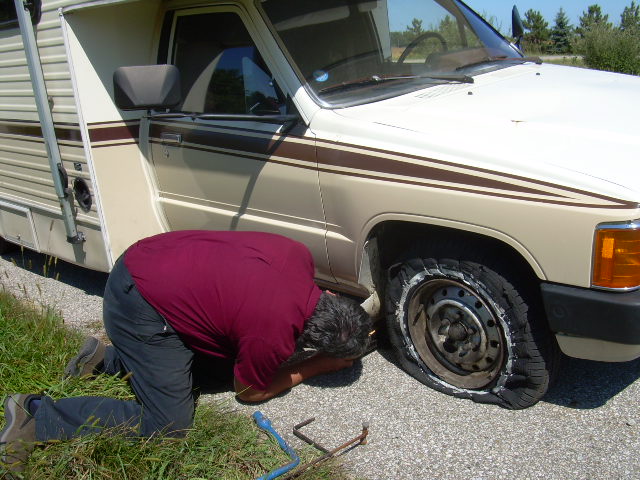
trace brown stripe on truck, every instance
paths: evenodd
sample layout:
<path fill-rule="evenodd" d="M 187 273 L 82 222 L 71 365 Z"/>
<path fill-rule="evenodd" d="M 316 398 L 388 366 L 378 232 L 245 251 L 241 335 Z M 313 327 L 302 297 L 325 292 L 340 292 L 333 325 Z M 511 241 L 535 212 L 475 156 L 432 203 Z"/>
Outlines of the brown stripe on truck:
<path fill-rule="evenodd" d="M 32 140 L 43 140 L 43 136 L 39 121 L 35 122 L 18 120 L 4 120 L 0 122 L 0 134 L 13 135 L 24 137 L 31 137 Z M 54 128 L 57 139 L 61 141 L 82 142 L 82 138 L 80 132 L 78 124 L 67 124 L 55 123 Z"/>
<path fill-rule="evenodd" d="M 175 125 L 170 126 L 154 123 L 151 127 L 150 136 L 156 143 L 161 142 L 162 133 L 174 133 L 182 135 L 183 148 L 203 146 L 237 151 L 239 153 L 246 153 L 262 155 L 283 157 L 294 160 L 301 160 L 309 162 L 316 162 L 314 145 L 288 141 L 286 136 L 271 136 L 262 131 L 258 136 L 252 130 L 250 135 L 234 129 L 218 129 L 213 130 L 205 129 L 182 128 Z"/>
<path fill-rule="evenodd" d="M 130 123 L 105 126 L 102 124 L 94 124 L 90 126 L 89 134 L 91 143 L 128 140 L 135 141 L 139 139 L 139 133 L 140 125 L 138 121 Z M 112 146 L 110 144 L 108 145 L 91 145 L 94 147 Z"/>
<path fill-rule="evenodd" d="M 457 163 L 409 154 L 400 154 L 396 152 L 370 147 L 330 141 L 318 140 L 318 149 L 320 150 L 324 145 L 339 149 L 354 149 L 366 152 L 370 152 L 373 155 L 400 156 L 408 159 L 427 162 L 457 169 L 463 168 L 471 173 L 477 173 L 503 177 L 505 182 L 514 181 L 525 182 L 530 184 L 562 191 L 567 193 L 567 195 L 557 195 L 546 190 L 540 189 L 546 196 L 550 195 L 575 199 L 576 195 L 587 197 L 617 204 L 616 206 L 604 205 L 600 203 L 595 203 L 591 205 L 585 205 L 581 203 L 569 203 L 559 202 L 568 206 L 580 205 L 581 206 L 589 206 L 593 208 L 609 208 L 636 209 L 640 208 L 639 202 L 627 201 L 603 195 L 570 187 L 562 186 L 539 180 L 511 174 L 494 171 L 478 167 L 468 166 L 462 166 Z M 559 203 L 554 201 L 548 203 Z"/>
<path fill-rule="evenodd" d="M 264 132 L 216 126 L 209 128 L 187 128 L 174 124 L 155 123 L 151 125 L 150 142 L 161 143 L 162 132 L 182 134 L 182 148 L 213 151 L 252 158 L 258 161 L 269 161 L 269 157 L 301 161 L 318 164 L 322 172 L 391 182 L 409 184 L 441 189 L 542 203 L 590 208 L 637 209 L 639 203 L 622 200 L 577 189 L 528 178 L 475 167 L 465 166 L 451 162 L 338 142 L 318 141 L 311 137 L 272 135 Z M 102 127 L 101 135 L 95 137 L 97 141 L 137 138 L 137 129 L 119 126 L 115 127 Z M 309 168 L 308 165 L 285 162 L 290 165 L 299 168 Z M 296 141 L 305 139 L 308 143 Z"/>

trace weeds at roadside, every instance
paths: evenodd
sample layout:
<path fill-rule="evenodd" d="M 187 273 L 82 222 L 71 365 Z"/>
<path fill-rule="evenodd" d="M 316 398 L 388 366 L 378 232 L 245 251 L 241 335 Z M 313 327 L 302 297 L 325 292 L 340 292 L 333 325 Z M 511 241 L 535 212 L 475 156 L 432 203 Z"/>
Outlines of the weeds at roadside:
<path fill-rule="evenodd" d="M 252 420 L 247 417 L 230 411 L 229 405 L 202 405 L 197 406 L 194 426 L 185 439 L 178 440 L 159 436 L 147 439 L 131 438 L 117 428 L 63 442 L 49 442 L 36 449 L 30 458 L 25 477 L 32 480 L 78 480 L 82 479 L 103 480 L 118 478 L 130 480 L 231 479 L 244 479 L 255 478 L 288 462 L 288 457 L 256 427 Z M 81 332 L 66 328 L 52 309 L 35 307 L 24 303 L 5 291 L 0 290 L 0 398 L 12 393 L 45 393 L 54 398 L 93 395 L 132 399 L 133 395 L 126 382 L 114 377 L 101 375 L 92 381 L 77 379 L 61 380 L 61 374 L 66 361 L 77 352 L 83 337 Z M 307 472 L 299 478 L 310 480 L 347 479 L 346 474 L 334 464 L 324 464 L 319 468 Z M 304 462 L 316 457 L 319 453 L 311 448 L 299 452 Z"/>
<path fill-rule="evenodd" d="M 574 55 L 568 55 L 560 57 L 547 58 L 543 61 L 546 63 L 583 68 L 588 68 L 585 63 L 584 59 L 582 57 Z"/>
<path fill-rule="evenodd" d="M 10 277 L 9 273 L 6 269 L 2 270 L 3 278 L 0 278 L 0 288 L 4 291 L 12 294 L 29 303 L 37 303 L 42 309 L 54 311 L 52 306 L 63 300 L 61 299 L 52 300 L 46 297 L 46 290 L 44 282 L 60 280 L 60 272 L 57 271 L 58 263 L 58 257 L 51 255 L 43 254 L 36 257 L 34 262 L 33 252 L 26 251 L 24 246 L 16 246 L 15 251 L 19 250 L 19 256 L 12 256 L 9 260 L 14 267 L 21 270 L 26 270 L 34 274 L 34 279 L 25 283 L 17 282 Z M 61 318 L 60 311 L 56 314 Z M 36 271 L 41 269 L 40 274 Z"/>

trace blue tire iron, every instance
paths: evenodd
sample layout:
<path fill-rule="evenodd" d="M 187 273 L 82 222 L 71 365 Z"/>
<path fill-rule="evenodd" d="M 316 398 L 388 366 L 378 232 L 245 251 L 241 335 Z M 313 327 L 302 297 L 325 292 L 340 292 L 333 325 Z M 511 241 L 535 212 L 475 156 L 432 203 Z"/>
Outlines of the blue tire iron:
<path fill-rule="evenodd" d="M 340 451 L 355 444 L 362 445 L 367 444 L 367 439 L 369 426 L 368 422 L 363 422 L 361 434 L 333 449 L 328 449 L 303 434 L 300 429 L 314 421 L 316 418 L 311 418 L 294 426 L 293 431 L 294 435 L 321 451 L 323 455 L 301 466 L 294 472 L 287 476 L 285 480 L 292 479 L 300 475 L 306 470 L 323 461 L 333 457 Z M 273 428 L 270 421 L 259 411 L 255 411 L 253 417 L 257 426 L 275 438 L 282 450 L 290 456 L 292 461 L 280 467 L 257 479 L 258 480 L 270 480 L 287 473 L 297 466 L 301 460 L 295 452 Z"/>
<path fill-rule="evenodd" d="M 296 453 L 276 431 L 272 426 L 271 421 L 259 411 L 256 411 L 252 416 L 257 426 L 275 439 L 283 451 L 288 455 L 289 455 L 292 461 L 258 478 L 257 480 L 271 480 L 288 472 L 297 466 L 300 462 L 300 458 Z"/>

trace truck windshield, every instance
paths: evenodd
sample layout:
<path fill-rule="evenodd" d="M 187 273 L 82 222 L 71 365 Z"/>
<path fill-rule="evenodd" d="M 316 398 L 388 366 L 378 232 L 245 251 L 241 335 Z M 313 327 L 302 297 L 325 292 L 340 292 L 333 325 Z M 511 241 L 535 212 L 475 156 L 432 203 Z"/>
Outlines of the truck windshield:
<path fill-rule="evenodd" d="M 491 69 L 502 68 L 525 60 L 513 46 L 462 2 L 451 0 L 261 0 L 262 8 L 306 84 L 321 101 L 331 106 L 347 105 L 367 102 L 446 82 L 471 82 L 473 75 Z"/>

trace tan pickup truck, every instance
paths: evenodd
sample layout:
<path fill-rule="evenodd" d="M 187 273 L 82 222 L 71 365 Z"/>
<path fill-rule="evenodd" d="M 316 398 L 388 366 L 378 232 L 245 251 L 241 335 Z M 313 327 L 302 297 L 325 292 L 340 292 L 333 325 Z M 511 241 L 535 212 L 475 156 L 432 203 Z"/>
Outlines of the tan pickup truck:
<path fill-rule="evenodd" d="M 318 283 L 367 298 L 367 308 L 387 321 L 379 333 L 390 339 L 400 365 L 424 384 L 448 394 L 520 409 L 539 401 L 557 371 L 559 354 L 604 361 L 627 361 L 640 357 L 640 78 L 551 65 L 525 55 L 462 2 L 455 0 L 236 0 L 203 2 L 183 0 L 33 1 L 26 7 L 16 0 L 19 24 L 8 17 L 0 51 L 0 136 L 0 234 L 4 239 L 92 268 L 108 271 L 117 257 L 132 241 L 158 232 L 181 229 L 263 230 L 282 234 L 306 243 L 315 257 Z"/>

